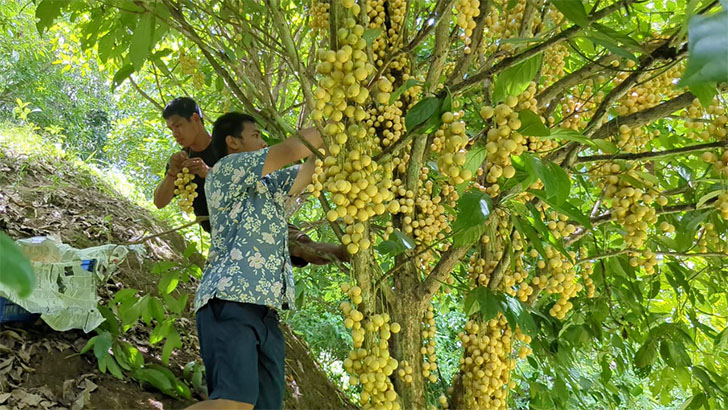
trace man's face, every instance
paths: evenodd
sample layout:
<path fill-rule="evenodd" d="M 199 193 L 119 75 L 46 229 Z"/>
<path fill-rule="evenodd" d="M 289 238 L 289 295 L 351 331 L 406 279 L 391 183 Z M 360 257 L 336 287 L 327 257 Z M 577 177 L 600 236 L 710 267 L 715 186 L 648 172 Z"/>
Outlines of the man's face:
<path fill-rule="evenodd" d="M 188 148 L 193 144 L 201 126 L 198 114 L 194 113 L 189 120 L 179 115 L 173 115 L 166 119 L 167 126 L 172 132 L 173 136 L 179 145 L 180 145 L 184 148 Z"/>
<path fill-rule="evenodd" d="M 238 152 L 250 152 L 259 150 L 264 148 L 268 146 L 268 145 L 262 138 L 261 132 L 258 128 L 257 124 L 250 122 L 243 122 L 243 130 L 241 134 L 242 140 Z"/>

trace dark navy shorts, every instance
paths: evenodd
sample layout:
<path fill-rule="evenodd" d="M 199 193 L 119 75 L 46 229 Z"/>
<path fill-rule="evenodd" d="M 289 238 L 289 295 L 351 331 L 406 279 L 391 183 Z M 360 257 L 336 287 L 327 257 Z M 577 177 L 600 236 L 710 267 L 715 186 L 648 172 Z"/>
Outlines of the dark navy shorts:
<path fill-rule="evenodd" d="M 196 312 L 196 322 L 202 357 L 205 366 L 209 399 L 225 399 L 253 404 L 256 409 L 282 409 L 285 384 L 284 378 L 285 358 L 285 342 L 279 326 L 279 317 L 275 310 L 262 305 L 233 302 L 214 298 Z"/>

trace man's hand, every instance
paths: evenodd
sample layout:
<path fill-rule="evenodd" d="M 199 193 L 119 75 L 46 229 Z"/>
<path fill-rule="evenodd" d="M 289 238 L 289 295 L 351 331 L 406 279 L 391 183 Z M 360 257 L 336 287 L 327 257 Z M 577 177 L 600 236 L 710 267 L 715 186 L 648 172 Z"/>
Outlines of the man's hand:
<path fill-rule="evenodd" d="M 186 167 L 190 172 L 199 176 L 204 179 L 207 175 L 210 169 L 201 158 L 197 157 L 195 158 L 188 159 L 182 163 L 182 168 Z"/>
<path fill-rule="evenodd" d="M 181 172 L 185 162 L 189 159 L 188 155 L 185 151 L 181 151 L 172 155 L 169 162 L 169 167 L 168 174 L 176 177 L 177 174 Z"/>

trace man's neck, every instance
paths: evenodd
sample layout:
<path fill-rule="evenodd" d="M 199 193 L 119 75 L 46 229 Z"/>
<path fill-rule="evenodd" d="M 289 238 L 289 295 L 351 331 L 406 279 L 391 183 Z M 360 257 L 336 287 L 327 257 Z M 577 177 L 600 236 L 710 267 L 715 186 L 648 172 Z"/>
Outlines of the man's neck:
<path fill-rule="evenodd" d="M 208 148 L 211 142 L 211 137 L 209 133 L 205 129 L 205 131 L 201 133 L 196 137 L 194 142 L 189 146 L 190 150 L 197 152 L 201 152 Z"/>

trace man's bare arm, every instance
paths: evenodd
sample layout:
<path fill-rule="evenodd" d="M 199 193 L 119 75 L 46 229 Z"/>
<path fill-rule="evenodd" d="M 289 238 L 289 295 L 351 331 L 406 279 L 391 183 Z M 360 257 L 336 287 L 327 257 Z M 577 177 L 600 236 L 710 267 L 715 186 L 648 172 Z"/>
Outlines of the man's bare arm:
<path fill-rule="evenodd" d="M 300 160 L 312 154 L 308 147 L 296 137 L 291 137 L 284 141 L 271 147 L 266 158 L 261 177 L 280 169 L 287 165 Z M 299 131 L 299 134 L 315 148 L 319 148 L 323 145 L 323 141 L 318 131 L 314 128 L 308 128 Z"/>
<path fill-rule="evenodd" d="M 154 192 L 154 204 L 159 209 L 163 208 L 170 203 L 174 195 L 176 175 L 181 171 L 182 165 L 188 158 L 187 152 L 181 151 L 174 154 L 170 159 L 167 173 Z"/>
<path fill-rule="evenodd" d="M 311 183 L 313 174 L 315 169 L 315 161 L 316 157 L 312 154 L 301 167 L 295 179 L 290 191 L 289 190 L 289 195 L 294 196 L 298 195 L 301 192 Z"/>
<path fill-rule="evenodd" d="M 174 195 L 175 186 L 174 183 L 176 176 L 172 176 L 169 174 L 167 174 L 157 187 L 154 193 L 154 202 L 155 206 L 159 209 L 163 208 L 170 203 Z"/>

